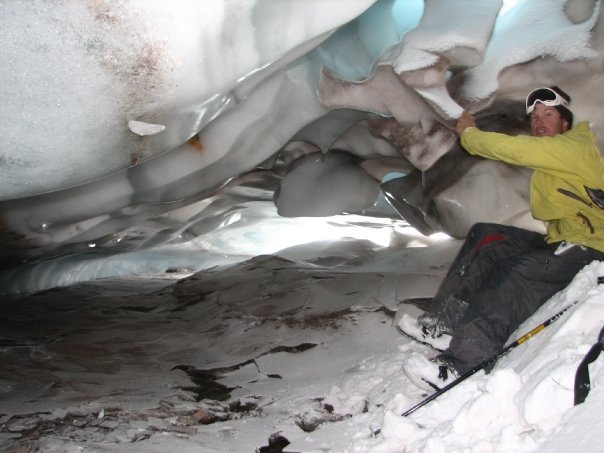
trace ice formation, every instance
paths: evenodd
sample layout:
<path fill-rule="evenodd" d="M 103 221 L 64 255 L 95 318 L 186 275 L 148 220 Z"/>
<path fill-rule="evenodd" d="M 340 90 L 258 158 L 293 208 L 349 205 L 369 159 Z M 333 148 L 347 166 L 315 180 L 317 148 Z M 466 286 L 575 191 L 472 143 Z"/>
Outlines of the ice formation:
<path fill-rule="evenodd" d="M 225 187 L 259 185 L 273 191 L 288 168 L 278 165 L 278 157 L 297 143 L 318 145 L 323 154 L 334 148 L 362 159 L 359 169 L 381 168 L 379 177 L 370 171 L 376 189 L 388 167 L 427 170 L 455 145 L 449 126 L 461 109 L 484 110 L 495 100 L 516 100 L 533 85 L 559 83 L 574 95 L 577 116 L 597 120 L 600 93 L 589 88 L 598 81 L 601 64 L 599 22 L 600 2 L 559 1 L 553 2 L 456 2 L 357 1 L 306 2 L 302 9 L 293 2 L 182 2 L 177 9 L 165 2 L 59 2 L 50 7 L 44 2 L 13 2 L 3 5 L 4 52 L 7 63 L 0 73 L 4 106 L 1 130 L 3 161 L 0 210 L 4 224 L 5 268 L 75 251 L 140 247 L 136 234 L 146 237 L 164 231 L 166 221 L 173 230 L 188 232 L 201 218 L 214 215 L 201 209 L 186 220 L 174 212 L 223 192 Z M 456 189 L 454 198 L 464 208 L 441 227 L 456 235 L 463 235 L 467 210 L 481 211 L 475 202 L 463 202 L 473 191 Z M 335 191 L 328 212 L 364 212 L 375 207 L 371 200 L 360 195 L 356 206 L 340 200 Z M 324 83 L 326 73 L 346 90 L 339 94 Z M 346 180 L 335 177 L 331 183 L 350 195 Z M 343 140 L 357 129 L 363 139 Z M 435 206 L 452 197 L 434 195 Z M 383 127 L 377 115 L 396 121 Z M 379 215 L 396 218 L 397 213 L 382 209 Z M 183 235 L 163 235 L 170 244 Z M 311 216 L 312 203 L 298 211 Z M 517 200 L 501 200 L 501 205 L 517 205 Z M 28 33 L 21 32 L 20 24 L 28 24 Z"/>
<path fill-rule="evenodd" d="M 16 275 L 26 275 L 40 260 L 82 252 L 122 253 L 158 245 L 174 245 L 235 223 L 233 210 L 245 220 L 245 200 L 232 195 L 247 192 L 246 199 L 268 199 L 272 191 L 280 213 L 295 216 L 354 213 L 399 218 L 396 212 L 370 198 L 388 172 L 427 171 L 456 145 L 449 126 L 463 108 L 480 112 L 496 101 L 517 100 L 533 85 L 559 83 L 573 95 L 577 116 L 591 119 L 599 131 L 597 106 L 602 94 L 589 88 L 598 82 L 602 59 L 600 51 L 599 1 L 518 2 L 509 1 L 469 2 L 371 0 L 306 2 L 302 9 L 293 2 L 181 2 L 177 8 L 164 2 L 131 1 L 125 2 L 24 2 L 10 2 L 2 6 L 3 48 L 6 63 L 0 72 L 3 119 L 0 126 L 2 169 L 0 191 L 4 254 L 1 281 L 14 283 Z M 324 183 L 307 172 L 306 183 L 325 194 L 332 185 L 335 191 L 318 202 L 287 206 L 282 194 L 307 190 L 291 183 L 303 156 L 290 151 L 310 147 L 326 155 L 332 148 L 360 163 L 334 173 L 327 167 L 319 171 Z M 432 204 L 446 220 L 437 227 L 460 237 L 483 209 L 494 210 L 472 199 L 475 192 L 452 176 L 446 193 L 426 186 Z M 510 223 L 519 222 L 516 212 L 506 218 L 504 212 L 525 210 L 526 195 L 517 198 L 518 184 L 500 183 L 495 197 L 502 210 L 494 216 Z M 366 180 L 365 196 L 352 203 L 345 200 L 358 179 Z M 326 74 L 343 86 L 339 94 L 324 83 Z M 31 291 L 45 286 L 32 283 Z"/>
<path fill-rule="evenodd" d="M 602 127 L 600 76 L 602 67 L 600 1 L 461 1 L 341 0 L 298 2 L 222 1 L 144 2 L 45 2 L 9 2 L 2 5 L 3 51 L 5 63 L 0 71 L 0 95 L 4 106 L 0 128 L 1 147 L 0 212 L 2 219 L 3 269 L 0 280 L 13 283 L 24 263 L 29 271 L 40 261 L 76 253 L 129 253 L 152 246 L 185 243 L 216 228 L 226 228 L 245 220 L 245 200 L 269 200 L 273 192 L 280 212 L 293 217 L 332 214 L 367 214 L 398 219 L 399 213 L 372 198 L 387 173 L 427 172 L 458 146 L 450 127 L 463 109 L 497 115 L 496 101 L 518 101 L 534 85 L 559 84 L 572 94 L 577 117 L 592 120 L 597 133 Z M 447 192 L 423 184 L 431 205 L 445 221 L 437 227 L 459 237 L 485 208 L 493 219 L 493 206 L 481 206 L 468 182 L 454 175 L 455 163 L 438 173 L 449 181 Z M 526 195 L 516 196 L 522 182 L 505 182 L 505 178 L 497 183 L 497 218 L 509 223 L 527 223 L 516 214 L 526 209 Z M 293 151 L 313 148 L 321 153 L 348 153 L 350 163 L 332 172 L 326 159 L 324 168 L 294 180 L 304 156 Z M 288 206 L 283 194 L 298 192 L 303 202 L 306 186 L 326 194 L 331 184 L 335 190 L 318 201 Z M 362 179 L 366 188 L 355 203 L 348 201 L 350 189 Z M 31 291 L 43 287 L 32 283 Z"/>

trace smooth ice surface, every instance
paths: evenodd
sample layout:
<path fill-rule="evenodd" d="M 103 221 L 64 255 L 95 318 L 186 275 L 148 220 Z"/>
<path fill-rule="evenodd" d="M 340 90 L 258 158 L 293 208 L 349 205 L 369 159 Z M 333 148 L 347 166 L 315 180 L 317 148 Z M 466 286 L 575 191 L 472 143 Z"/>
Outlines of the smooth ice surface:
<path fill-rule="evenodd" d="M 185 142 L 220 114 L 243 101 L 261 80 L 314 48 L 334 30 L 365 10 L 373 1 L 308 1 L 301 7 L 291 1 L 275 2 L 242 1 L 236 2 L 182 0 L 176 8 L 171 1 L 83 2 L 60 1 L 50 3 L 38 0 L 4 2 L 1 15 L 3 64 L 0 73 L 0 97 L 5 105 L 1 119 L 2 154 L 4 162 L 0 187 L 1 199 L 15 198 L 70 187 L 118 171 L 147 158 L 173 149 Z M 166 132 L 142 139 L 128 129 L 130 120 L 166 125 Z"/>

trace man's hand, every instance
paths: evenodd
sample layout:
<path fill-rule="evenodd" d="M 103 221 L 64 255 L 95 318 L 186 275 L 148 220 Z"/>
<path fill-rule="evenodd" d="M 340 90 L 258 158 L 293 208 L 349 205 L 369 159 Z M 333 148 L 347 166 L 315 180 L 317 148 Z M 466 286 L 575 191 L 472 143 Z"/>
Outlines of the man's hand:
<path fill-rule="evenodd" d="M 464 111 L 457 121 L 456 125 L 455 130 L 458 136 L 460 136 L 466 128 L 471 127 L 476 127 L 476 123 L 474 118 L 472 114 L 471 114 L 466 111 Z"/>

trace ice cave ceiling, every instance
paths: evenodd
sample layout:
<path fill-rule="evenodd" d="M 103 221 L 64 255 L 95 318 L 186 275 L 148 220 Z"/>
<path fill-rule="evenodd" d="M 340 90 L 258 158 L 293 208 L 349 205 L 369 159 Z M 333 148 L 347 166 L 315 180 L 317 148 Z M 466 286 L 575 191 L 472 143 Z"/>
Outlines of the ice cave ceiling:
<path fill-rule="evenodd" d="M 0 194 L 1 282 L 12 280 L 21 267 L 81 252 L 114 254 L 197 241 L 207 232 L 252 224 L 265 214 L 254 202 L 273 203 L 281 217 L 307 217 L 345 214 L 399 219 L 400 215 L 425 234 L 441 230 L 460 237 L 474 221 L 491 220 L 540 228 L 528 216 L 526 171 L 464 156 L 450 127 L 464 108 L 476 113 L 482 128 L 515 133 L 526 131 L 522 102 L 530 88 L 557 84 L 571 95 L 575 118 L 591 120 L 598 137 L 604 137 L 603 83 L 604 33 L 600 0 L 197 0 L 14 0 L 0 3 L 1 49 Z M 384 192 L 398 211 L 375 201 Z M 386 181 L 393 174 L 408 176 Z"/>

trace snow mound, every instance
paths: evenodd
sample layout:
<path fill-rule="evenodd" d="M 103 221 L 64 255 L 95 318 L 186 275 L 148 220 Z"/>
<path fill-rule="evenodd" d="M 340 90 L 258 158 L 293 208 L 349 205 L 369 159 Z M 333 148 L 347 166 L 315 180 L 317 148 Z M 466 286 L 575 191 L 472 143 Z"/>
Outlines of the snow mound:
<path fill-rule="evenodd" d="M 574 421 L 585 417 L 590 397 L 583 404 L 574 406 L 574 384 L 576 369 L 588 350 L 596 342 L 604 321 L 604 286 L 598 284 L 598 276 L 604 275 L 604 262 L 593 262 L 582 270 L 567 288 L 555 295 L 512 335 L 512 339 L 518 338 L 565 308 L 570 307 L 557 321 L 526 342 L 511 351 L 497 363 L 489 375 L 481 371 L 406 418 L 397 415 L 412 406 L 405 407 L 394 399 L 385 414 L 382 432 L 383 439 L 371 452 L 417 451 L 432 452 L 466 450 L 469 438 L 473 439 L 473 451 L 562 451 L 552 439 L 567 439 L 566 427 L 573 426 L 572 437 L 581 438 L 588 451 L 598 451 L 596 436 L 590 426 L 579 427 Z M 604 382 L 601 362 L 596 361 L 590 369 L 592 392 L 596 391 Z M 421 394 L 411 405 L 423 399 Z M 548 449 L 542 445 L 548 440 Z"/>

